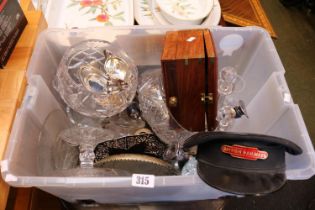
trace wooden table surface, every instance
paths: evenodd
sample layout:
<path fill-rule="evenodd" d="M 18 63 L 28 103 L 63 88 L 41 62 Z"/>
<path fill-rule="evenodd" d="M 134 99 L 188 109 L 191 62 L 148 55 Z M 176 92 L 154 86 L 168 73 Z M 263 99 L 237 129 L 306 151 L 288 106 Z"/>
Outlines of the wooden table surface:
<path fill-rule="evenodd" d="M 0 70 L 0 117 L 1 121 L 0 126 L 0 160 L 3 159 L 5 150 L 15 115 L 17 109 L 21 103 L 26 85 L 25 74 L 33 49 L 38 33 L 47 27 L 45 20 L 41 12 L 35 11 L 31 4 L 31 0 L 21 0 L 20 3 L 28 21 L 28 24 L 24 30 L 10 58 L 8 63 L 3 70 Z M 5 209 L 6 204 L 9 191 L 9 186 L 0 177 L 0 210 Z"/>

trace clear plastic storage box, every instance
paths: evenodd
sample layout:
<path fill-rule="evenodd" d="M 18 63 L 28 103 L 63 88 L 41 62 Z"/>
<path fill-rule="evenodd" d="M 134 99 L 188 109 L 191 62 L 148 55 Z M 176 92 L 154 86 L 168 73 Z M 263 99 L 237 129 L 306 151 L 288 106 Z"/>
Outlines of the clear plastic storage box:
<path fill-rule="evenodd" d="M 75 202 L 79 200 L 93 200 L 100 203 L 120 203 L 162 201 L 176 201 L 214 199 L 228 194 L 208 186 L 197 176 L 175 176 L 155 177 L 155 188 L 139 188 L 131 186 L 131 177 L 57 177 L 41 176 L 38 170 L 38 158 L 39 150 L 38 143 L 40 131 L 45 119 L 50 112 L 61 108 L 57 94 L 52 87 L 52 80 L 64 52 L 68 47 L 85 39 L 102 39 L 119 44 L 138 65 L 160 65 L 160 58 L 163 46 L 163 38 L 166 31 L 182 29 L 174 26 L 158 28 L 137 27 L 127 28 L 94 28 L 79 30 L 48 29 L 39 36 L 27 73 L 28 87 L 21 107 L 17 112 L 5 156 L 1 164 L 2 177 L 9 184 L 16 187 L 36 187 L 41 189 L 70 202 Z M 284 75 L 285 71 L 272 41 L 267 32 L 257 27 L 232 28 L 216 27 L 211 30 L 217 49 L 219 69 L 228 66 L 234 66 L 246 83 L 245 89 L 235 97 L 245 101 L 250 119 L 238 119 L 231 131 L 260 133 L 287 138 L 293 141 L 303 149 L 303 154 L 299 156 L 292 156 L 286 153 L 287 178 L 292 180 L 307 179 L 314 175 L 315 169 L 315 161 L 314 150 L 299 108 L 292 100 Z M 236 34 L 242 37 L 244 42 L 242 46 L 233 52 L 231 56 L 224 54 L 219 45 L 224 36 Z M 51 149 L 51 142 L 47 142 L 45 146 L 47 150 Z M 47 159 L 52 155 L 47 151 Z"/>

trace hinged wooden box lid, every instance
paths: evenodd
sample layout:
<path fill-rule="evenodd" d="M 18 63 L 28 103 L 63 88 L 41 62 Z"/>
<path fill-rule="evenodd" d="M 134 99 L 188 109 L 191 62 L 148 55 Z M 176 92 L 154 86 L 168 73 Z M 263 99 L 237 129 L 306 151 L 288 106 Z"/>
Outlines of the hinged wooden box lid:
<path fill-rule="evenodd" d="M 213 130 L 215 126 L 217 87 L 217 75 L 215 50 L 209 30 L 199 29 L 197 30 L 173 31 L 166 33 L 164 48 L 161 59 L 167 104 L 171 112 L 177 121 L 185 128 L 192 131 Z"/>

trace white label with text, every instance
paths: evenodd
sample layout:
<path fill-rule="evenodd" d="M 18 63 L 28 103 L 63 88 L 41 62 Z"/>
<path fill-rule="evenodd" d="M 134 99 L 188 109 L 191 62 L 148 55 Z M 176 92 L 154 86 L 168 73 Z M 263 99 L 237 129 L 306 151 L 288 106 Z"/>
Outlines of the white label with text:
<path fill-rule="evenodd" d="M 137 187 L 150 188 L 154 188 L 155 182 L 155 177 L 154 175 L 140 174 L 133 174 L 132 177 L 132 186 Z"/>

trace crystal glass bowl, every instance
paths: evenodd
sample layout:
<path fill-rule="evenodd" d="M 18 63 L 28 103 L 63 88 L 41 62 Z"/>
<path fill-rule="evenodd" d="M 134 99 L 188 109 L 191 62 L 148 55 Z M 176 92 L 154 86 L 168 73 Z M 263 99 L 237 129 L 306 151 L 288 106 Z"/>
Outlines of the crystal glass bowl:
<path fill-rule="evenodd" d="M 115 45 L 106 41 L 100 40 L 86 40 L 71 47 L 66 51 L 59 65 L 54 83 L 54 87 L 59 93 L 61 97 L 69 107 L 85 116 L 101 118 L 110 117 L 124 110 L 132 101 L 136 93 L 138 72 L 134 63 L 125 52 Z"/>

